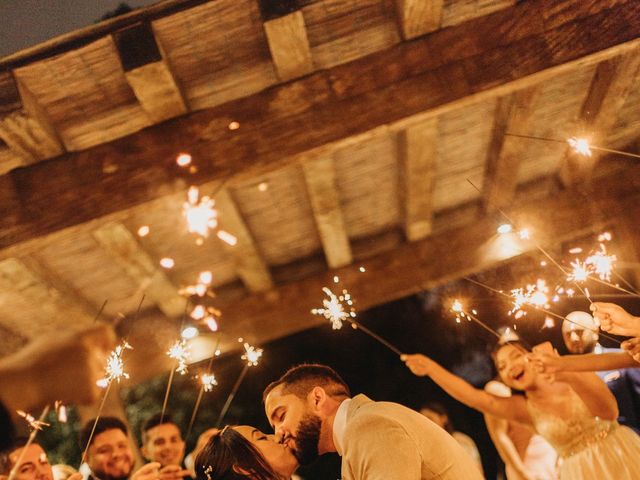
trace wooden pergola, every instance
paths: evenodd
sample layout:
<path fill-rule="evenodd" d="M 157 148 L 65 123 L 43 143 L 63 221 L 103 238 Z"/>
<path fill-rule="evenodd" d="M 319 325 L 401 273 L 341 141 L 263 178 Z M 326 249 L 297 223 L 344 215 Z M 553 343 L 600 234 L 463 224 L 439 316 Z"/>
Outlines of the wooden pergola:
<path fill-rule="evenodd" d="M 584 157 L 574 153 L 566 143 L 525 139 L 511 134 L 566 140 L 573 136 L 589 136 L 595 145 L 637 152 L 640 126 L 640 7 L 636 0 L 301 0 L 281 3 L 265 0 L 170 0 L 88 27 L 0 60 L 0 315 L 2 353 L 9 353 L 28 339 L 74 325 L 89 324 L 106 298 L 105 318 L 133 317 L 143 290 L 147 297 L 135 326 L 126 326 L 140 359 L 131 373 L 141 379 L 169 367 L 163 353 L 177 329 L 186 304 L 178 289 L 194 282 L 201 270 L 212 271 L 215 297 L 205 301 L 221 310 L 222 351 L 236 350 L 238 336 L 257 345 L 323 323 L 308 311 L 322 302 L 321 288 L 338 275 L 363 310 L 498 265 L 534 248 L 524 241 L 517 249 L 492 248 L 501 209 L 532 231 L 540 245 L 552 246 L 608 227 L 619 238 L 620 256 L 631 264 L 639 261 L 640 163 L 616 155 Z M 199 247 L 186 228 L 181 209 L 190 185 L 215 198 L 221 228 L 238 237 L 231 247 L 212 235 Z M 176 165 L 179 153 L 190 153 L 193 169 Z M 161 257 L 176 259 L 173 270 L 158 267 Z M 147 237 L 136 233 L 143 224 L 151 228 Z"/>

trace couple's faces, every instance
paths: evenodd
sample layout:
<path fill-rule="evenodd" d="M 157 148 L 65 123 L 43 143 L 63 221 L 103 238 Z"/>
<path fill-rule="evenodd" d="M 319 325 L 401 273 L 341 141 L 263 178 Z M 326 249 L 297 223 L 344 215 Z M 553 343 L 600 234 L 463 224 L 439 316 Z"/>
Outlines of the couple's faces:
<path fill-rule="evenodd" d="M 249 426 L 238 426 L 233 428 L 252 444 L 262 455 L 276 473 L 280 476 L 287 478 L 291 477 L 298 465 L 297 461 L 289 447 L 281 443 L 279 443 L 274 435 L 267 435 L 259 430 Z"/>
<path fill-rule="evenodd" d="M 279 440 L 292 451 L 298 462 L 302 465 L 306 465 L 314 461 L 318 456 L 318 446 L 321 424 L 320 418 L 312 411 L 305 401 L 293 394 L 282 394 L 283 386 L 278 386 L 269 393 L 265 401 L 265 409 L 267 417 Z"/>
<path fill-rule="evenodd" d="M 91 469 L 97 476 L 103 480 L 123 479 L 128 478 L 134 467 L 134 460 L 129 437 L 119 429 L 115 428 L 102 432 L 94 437 L 89 451 L 88 462 Z"/>
<path fill-rule="evenodd" d="M 38 444 L 32 444 L 27 447 L 18 448 L 9 455 L 9 461 L 14 466 L 22 454 L 20 462 L 15 468 L 15 480 L 53 480 L 53 476 L 52 469 L 47 456 L 43 449 Z"/>

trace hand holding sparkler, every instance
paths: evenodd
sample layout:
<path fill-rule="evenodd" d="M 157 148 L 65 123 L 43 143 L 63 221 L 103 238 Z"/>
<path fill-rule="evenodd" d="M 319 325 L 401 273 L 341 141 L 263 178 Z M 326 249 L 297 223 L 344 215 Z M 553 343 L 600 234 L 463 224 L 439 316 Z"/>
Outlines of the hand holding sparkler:
<path fill-rule="evenodd" d="M 102 376 L 105 359 L 115 343 L 115 335 L 112 329 L 105 325 L 95 325 L 88 329 L 80 331 L 68 331 L 54 337 L 39 338 L 15 354 L 0 360 L 0 402 L 10 411 L 19 410 L 32 411 L 59 400 L 67 404 L 91 404 L 99 398 L 99 389 L 95 382 Z"/>
<path fill-rule="evenodd" d="M 600 323 L 602 330 L 619 335 L 640 337 L 640 317 L 636 317 L 628 313 L 621 307 L 612 303 L 596 302 L 591 305 L 591 310 L 594 316 Z"/>
<path fill-rule="evenodd" d="M 636 362 L 640 363 L 640 337 L 636 337 L 625 341 L 621 344 L 622 349 L 626 351 L 634 360 Z"/>
<path fill-rule="evenodd" d="M 420 354 L 403 354 L 400 359 L 405 362 L 406 366 L 417 376 L 430 376 L 434 362 L 429 358 L 424 355 Z"/>

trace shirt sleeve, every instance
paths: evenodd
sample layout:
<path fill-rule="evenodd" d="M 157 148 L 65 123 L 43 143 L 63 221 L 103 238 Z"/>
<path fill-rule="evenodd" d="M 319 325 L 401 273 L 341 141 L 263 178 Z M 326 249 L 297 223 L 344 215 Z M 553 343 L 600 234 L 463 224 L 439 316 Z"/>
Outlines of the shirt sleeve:
<path fill-rule="evenodd" d="M 349 442 L 343 461 L 347 461 L 347 467 L 351 472 L 353 478 L 360 478 L 370 480 L 421 480 L 422 459 L 419 449 L 406 430 L 398 422 L 379 416 L 372 416 L 362 419 L 357 419 L 349 427 Z"/>

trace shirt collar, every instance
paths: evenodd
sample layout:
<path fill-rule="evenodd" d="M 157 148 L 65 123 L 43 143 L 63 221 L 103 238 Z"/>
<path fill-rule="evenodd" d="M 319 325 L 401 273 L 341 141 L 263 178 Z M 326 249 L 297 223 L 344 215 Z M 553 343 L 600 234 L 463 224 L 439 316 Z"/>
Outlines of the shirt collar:
<path fill-rule="evenodd" d="M 343 453 L 344 436 L 346 428 L 348 406 L 351 400 L 352 399 L 345 399 L 340 405 L 336 413 L 333 424 L 333 441 L 337 452 L 341 457 Z"/>

